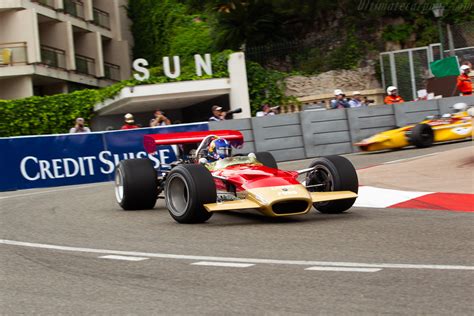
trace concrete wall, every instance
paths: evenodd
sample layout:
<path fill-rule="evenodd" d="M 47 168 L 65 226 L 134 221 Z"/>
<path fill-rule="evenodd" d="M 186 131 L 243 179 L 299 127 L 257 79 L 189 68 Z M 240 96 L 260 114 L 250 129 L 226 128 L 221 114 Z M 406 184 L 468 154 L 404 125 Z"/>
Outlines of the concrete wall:
<path fill-rule="evenodd" d="M 0 43 L 27 42 L 27 51 L 28 63 L 40 62 L 39 32 L 38 29 L 37 15 L 35 10 L 29 9 L 31 10 L 24 10 L 0 12 Z"/>
<path fill-rule="evenodd" d="M 88 32 L 84 33 L 74 33 L 74 45 L 76 54 L 88 57 L 93 59 L 95 64 L 94 63 L 95 70 L 93 74 L 98 77 L 103 77 L 104 75 L 103 55 L 102 48 L 102 42 L 100 34 L 95 32 Z"/>
<path fill-rule="evenodd" d="M 243 148 L 236 152 L 241 153 L 268 151 L 272 153 L 277 161 L 282 161 L 315 157 L 319 156 L 350 153 L 358 150 L 352 144 L 377 133 L 400 126 L 419 122 L 429 115 L 451 113 L 454 104 L 462 102 L 474 107 L 474 97 L 454 97 L 436 100 L 406 103 L 397 105 L 385 105 L 357 108 L 315 111 L 305 111 L 297 113 L 246 119 L 217 122 L 209 122 L 210 130 L 227 129 L 234 129 L 242 131 L 246 143 Z"/>
<path fill-rule="evenodd" d="M 120 79 L 123 80 L 129 79 L 131 75 L 131 64 L 128 46 L 128 43 L 125 41 L 118 41 L 114 39 L 106 39 L 103 37 L 102 45 L 103 45 L 104 62 L 115 64 L 120 66 Z"/>
<path fill-rule="evenodd" d="M 0 79 L 0 99 L 16 99 L 31 96 L 33 95 L 33 89 L 32 78 L 29 76 L 21 76 L 19 77 L 9 77 L 4 79 Z"/>

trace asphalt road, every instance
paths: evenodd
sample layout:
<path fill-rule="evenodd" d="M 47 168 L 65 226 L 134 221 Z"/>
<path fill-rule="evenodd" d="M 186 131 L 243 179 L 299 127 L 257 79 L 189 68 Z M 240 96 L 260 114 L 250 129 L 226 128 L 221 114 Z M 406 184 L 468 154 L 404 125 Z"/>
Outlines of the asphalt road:
<path fill-rule="evenodd" d="M 160 200 L 153 211 L 123 212 L 115 202 L 111 183 L 0 193 L 0 262 L 1 266 L 0 311 L 1 315 L 32 314 L 252 314 L 390 314 L 473 315 L 472 297 L 474 293 L 473 230 L 473 213 L 438 211 L 354 208 L 343 214 L 330 216 L 312 212 L 306 216 L 272 219 L 253 214 L 227 213 L 214 215 L 208 223 L 197 225 L 181 225 L 174 222 Z M 357 168 L 473 145 L 467 141 L 418 150 L 405 150 L 375 154 L 347 155 Z M 308 167 L 307 160 L 281 164 L 282 168 L 293 169 Z"/>

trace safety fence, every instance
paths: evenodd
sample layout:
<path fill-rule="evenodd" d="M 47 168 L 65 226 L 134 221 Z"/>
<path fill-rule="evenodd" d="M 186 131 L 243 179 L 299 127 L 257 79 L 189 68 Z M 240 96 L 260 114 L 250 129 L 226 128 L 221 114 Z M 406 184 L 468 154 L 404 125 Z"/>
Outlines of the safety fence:
<path fill-rule="evenodd" d="M 114 175 L 115 167 L 119 161 L 124 159 L 149 157 L 158 168 L 160 164 L 168 164 L 176 160 L 175 148 L 168 146 L 159 146 L 156 155 L 147 155 L 143 147 L 143 136 L 147 134 L 156 134 L 208 130 L 208 123 L 200 123 L 188 124 L 129 130 L 75 134 L 47 135 L 4 138 L 0 138 L 0 191 L 58 186 L 110 181 Z"/>
<path fill-rule="evenodd" d="M 319 156 L 351 153 L 359 150 L 352 144 L 377 133 L 400 126 L 417 123 L 423 120 L 426 116 L 440 114 L 451 113 L 454 104 L 461 102 L 474 106 L 474 97 L 453 97 L 435 100 L 405 103 L 396 105 L 381 105 L 357 108 L 315 111 L 305 111 L 296 113 L 220 122 L 209 122 L 209 130 L 228 129 L 237 129 L 243 132 L 246 145 L 237 152 L 242 153 L 248 153 L 254 151 L 268 151 L 274 155 L 277 161 L 284 161 L 308 158 Z"/>

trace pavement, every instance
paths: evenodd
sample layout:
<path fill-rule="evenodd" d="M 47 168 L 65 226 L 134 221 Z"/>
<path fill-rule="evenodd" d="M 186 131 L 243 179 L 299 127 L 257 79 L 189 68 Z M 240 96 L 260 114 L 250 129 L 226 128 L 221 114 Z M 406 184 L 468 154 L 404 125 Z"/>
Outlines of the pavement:
<path fill-rule="evenodd" d="M 178 225 L 169 215 L 162 200 L 158 201 L 155 209 L 143 211 L 122 211 L 114 199 L 112 183 L 97 184 L 0 193 L 0 314 L 5 315 L 85 315 L 260 315 L 265 314 L 286 315 L 345 314 L 377 315 L 384 314 L 473 315 L 474 272 L 473 214 L 465 212 L 432 211 L 416 208 L 356 207 L 342 214 L 332 215 L 312 211 L 307 215 L 282 218 L 267 218 L 255 213 L 224 212 L 216 214 L 204 225 Z M 346 156 L 358 168 L 362 180 L 365 174 L 386 166 L 398 170 L 414 161 L 423 165 L 426 158 L 458 155 L 457 150 L 473 146 L 468 141 L 420 149 L 411 149 L 373 154 L 355 154 Z M 389 170 L 372 180 L 364 182 L 361 190 L 376 183 L 378 189 L 400 191 L 401 186 L 389 179 L 399 175 Z M 284 168 L 295 169 L 308 167 L 308 161 L 295 161 L 281 164 Z M 424 165 L 413 169 L 414 177 L 425 180 Z M 403 183 L 404 192 L 419 192 L 418 188 Z M 440 179 L 434 178 L 439 185 L 434 192 L 442 192 L 445 188 Z M 461 177 L 471 177 L 467 171 Z"/>
<path fill-rule="evenodd" d="M 415 191 L 438 192 L 474 194 L 474 147 L 471 142 L 471 145 L 463 148 L 458 148 L 443 152 L 433 153 L 412 158 L 397 160 L 372 167 L 365 168 L 358 170 L 359 182 L 362 185 L 368 185 L 376 187 L 408 191 Z"/>

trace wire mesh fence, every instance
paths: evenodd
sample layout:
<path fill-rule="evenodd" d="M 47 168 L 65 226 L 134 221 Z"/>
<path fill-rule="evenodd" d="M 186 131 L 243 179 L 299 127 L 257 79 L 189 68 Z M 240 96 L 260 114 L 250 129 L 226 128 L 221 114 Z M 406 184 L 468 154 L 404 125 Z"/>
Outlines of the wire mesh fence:
<path fill-rule="evenodd" d="M 427 81 L 432 75 L 430 69 L 430 63 L 445 57 L 452 56 L 457 56 L 460 65 L 468 61 L 474 64 L 474 21 L 452 26 L 446 26 L 443 30 L 445 42 L 443 46 L 439 43 L 434 44 L 424 47 L 380 53 L 380 65 L 382 80 L 382 84 L 384 88 L 392 85 L 397 86 L 400 94 L 406 100 L 415 100 L 418 96 L 416 91 L 427 88 Z"/>
<path fill-rule="evenodd" d="M 451 29 L 452 41 L 454 48 L 459 48 L 470 47 L 474 46 L 474 21 L 468 22 L 451 26 L 450 29 Z M 448 48 L 449 46 L 449 38 L 448 40 Z"/>

